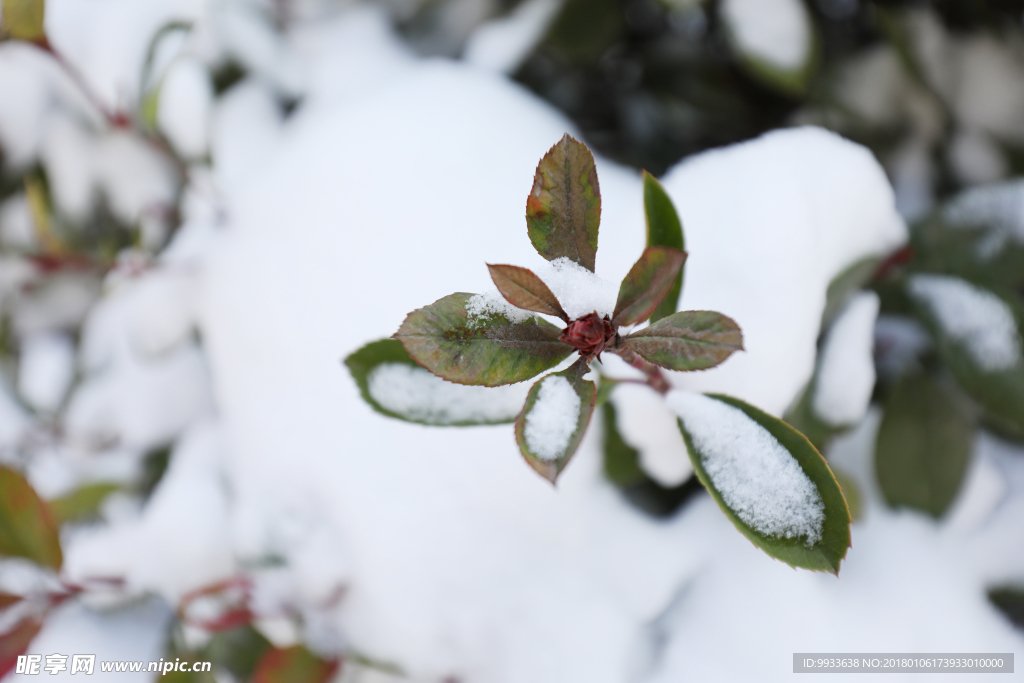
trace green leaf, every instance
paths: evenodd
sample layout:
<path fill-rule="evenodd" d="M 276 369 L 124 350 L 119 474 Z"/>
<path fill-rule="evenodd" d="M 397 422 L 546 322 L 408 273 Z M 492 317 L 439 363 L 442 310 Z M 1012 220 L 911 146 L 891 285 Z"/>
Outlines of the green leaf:
<path fill-rule="evenodd" d="M 853 478 L 837 469 L 832 469 L 833 473 L 847 502 L 852 521 L 858 521 L 862 516 L 862 497 L 859 486 Z"/>
<path fill-rule="evenodd" d="M 45 0 L 2 0 L 0 7 L 0 35 L 6 38 L 35 42 L 42 41 L 45 37 L 44 21 L 45 13 Z"/>
<path fill-rule="evenodd" d="M 401 342 L 393 339 L 385 339 L 367 344 L 347 357 L 344 361 L 357 384 L 364 400 L 376 411 L 386 416 L 420 424 L 440 426 L 465 426 L 512 423 L 518 414 L 522 394 L 518 387 L 493 387 L 467 386 L 445 381 L 417 364 L 406 351 Z M 394 370 L 395 364 L 405 371 L 397 374 L 394 384 L 389 384 L 387 369 Z M 384 368 L 383 374 L 374 374 L 380 368 Z"/>
<path fill-rule="evenodd" d="M 530 240 L 539 253 L 549 261 L 566 257 L 594 272 L 600 219 L 601 200 L 594 158 L 586 146 L 566 134 L 545 155 L 538 164 L 532 189 L 528 198 L 526 214 Z"/>
<path fill-rule="evenodd" d="M 17 665 L 17 657 L 26 653 L 32 641 L 42 627 L 42 621 L 36 616 L 27 616 L 18 621 L 10 630 L 0 635 L 0 680 Z"/>
<path fill-rule="evenodd" d="M 684 371 L 706 369 L 724 362 L 733 352 L 743 349 L 742 334 L 739 327 L 732 319 L 714 311 L 683 311 L 671 315 L 655 323 L 634 332 L 621 341 L 647 361 L 668 369 Z"/>
<path fill-rule="evenodd" d="M 318 657 L 301 645 L 281 649 L 275 648 L 267 651 L 259 661 L 252 679 L 253 683 L 327 683 L 336 673 L 340 664 L 340 660 L 325 660 Z"/>
<path fill-rule="evenodd" d="M 694 413 L 692 407 L 673 406 L 681 416 L 680 425 L 694 469 L 699 479 L 729 519 L 748 539 L 771 556 L 792 566 L 838 574 L 840 564 L 850 546 L 850 513 L 841 489 L 824 459 L 806 438 L 786 423 L 738 399 L 721 395 L 706 395 L 706 399 L 723 403 L 738 410 L 723 413 L 711 404 L 716 420 L 725 421 L 695 439 L 694 430 L 701 430 L 706 411 Z M 755 462 L 761 454 L 734 451 L 752 441 L 741 437 L 752 425 L 742 419 L 744 415 L 769 434 L 791 455 L 820 497 L 823 515 L 819 537 L 815 540 L 807 535 L 770 534 L 755 527 L 759 512 L 755 509 L 733 509 L 725 499 L 731 497 L 718 488 L 707 470 L 713 462 L 720 467 L 741 467 L 736 463 Z M 715 480 L 749 482 L 760 474 L 757 469 L 745 472 L 726 469 L 717 472 Z M 763 431 L 753 432 L 764 437 Z"/>
<path fill-rule="evenodd" d="M 524 322 L 512 323 L 502 314 L 471 320 L 466 307 L 473 294 L 457 293 L 445 297 L 430 305 L 410 313 L 394 336 L 416 362 L 440 377 L 461 384 L 496 386 L 523 381 L 557 365 L 573 352 L 573 348 L 559 341 L 560 329 L 545 321 L 534 318 Z"/>
<path fill-rule="evenodd" d="M 647 230 L 647 246 L 665 246 L 682 251 L 685 249 L 682 225 L 671 199 L 661 184 L 653 175 L 645 171 L 643 173 L 645 218 Z M 675 283 L 655 309 L 650 318 L 652 323 L 676 312 L 682 287 L 684 269 L 682 265 L 676 277 Z"/>
<path fill-rule="evenodd" d="M 1004 615 L 1008 620 L 1018 628 L 1024 629 L 1024 587 L 1017 585 L 1007 585 L 992 588 L 988 590 L 988 598 Z"/>
<path fill-rule="evenodd" d="M 523 409 L 515 422 L 515 436 L 523 457 L 532 468 L 553 483 L 575 453 L 586 431 L 594 410 L 596 397 L 596 385 L 591 381 L 582 379 L 589 368 L 581 358 L 566 370 L 548 375 L 534 384 L 528 395 Z M 579 400 L 578 411 L 572 416 L 561 415 L 561 410 L 574 394 Z"/>
<path fill-rule="evenodd" d="M 889 396 L 877 437 L 875 456 L 876 472 L 882 492 L 892 506 L 906 506 L 921 510 L 935 517 L 941 516 L 952 502 L 963 480 L 971 454 L 974 424 L 963 403 L 951 388 L 923 373 L 913 373 L 903 377 Z"/>
<path fill-rule="evenodd" d="M 519 308 L 557 317 L 568 323 L 569 318 L 555 296 L 548 287 L 538 276 L 528 269 L 511 265 L 487 265 L 492 279 L 502 296 L 510 303 Z"/>
<path fill-rule="evenodd" d="M 612 318 L 612 323 L 615 327 L 630 325 L 647 320 L 661 302 L 679 282 L 679 276 L 687 255 L 682 251 L 670 247 L 657 246 L 646 248 L 638 261 L 634 264 L 621 283 L 614 312 Z"/>
<path fill-rule="evenodd" d="M 62 566 L 62 555 L 56 523 L 49 509 L 22 475 L 8 467 L 0 466 L 0 556 L 23 557 L 56 570 Z"/>
<path fill-rule="evenodd" d="M 1024 307 L 1012 293 L 973 284 L 959 278 L 939 276 L 942 281 L 959 283 L 968 291 L 981 298 L 974 302 L 966 301 L 974 311 L 989 307 L 993 301 L 1005 305 L 1012 320 L 994 321 L 987 326 L 970 330 L 949 330 L 929 303 L 913 292 L 913 283 L 909 288 L 915 311 L 933 335 L 939 355 L 956 378 L 963 389 L 985 409 L 985 421 L 996 430 L 1018 439 L 1024 438 L 1024 362 L 1021 357 L 1021 331 L 1024 327 Z M 1003 367 L 984 367 L 992 360 L 990 336 L 1011 335 L 1018 348 L 1018 358 L 1014 364 Z"/>
<path fill-rule="evenodd" d="M 616 486 L 627 500 L 635 507 L 656 518 L 667 518 L 676 512 L 685 501 L 702 489 L 700 485 L 694 477 L 676 487 L 663 487 L 648 476 L 640 466 L 640 453 L 626 443 L 617 428 L 616 411 L 613 403 L 607 402 L 602 406 L 604 469 L 606 478 Z"/>
<path fill-rule="evenodd" d="M 94 518 L 98 516 L 100 507 L 108 495 L 122 488 L 120 484 L 108 482 L 100 482 L 83 486 L 59 498 L 49 501 L 49 507 L 58 525 L 62 525 L 70 521 L 80 521 Z"/>
<path fill-rule="evenodd" d="M 205 661 L 212 661 L 216 667 L 223 666 L 239 681 L 249 681 L 260 659 L 272 646 L 266 638 L 249 624 L 240 627 L 214 633 L 203 650 L 202 657 Z"/>

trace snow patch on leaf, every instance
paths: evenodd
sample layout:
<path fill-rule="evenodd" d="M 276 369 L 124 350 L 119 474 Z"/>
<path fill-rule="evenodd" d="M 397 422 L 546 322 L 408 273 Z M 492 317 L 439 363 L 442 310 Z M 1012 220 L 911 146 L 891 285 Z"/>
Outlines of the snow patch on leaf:
<path fill-rule="evenodd" d="M 970 228 L 987 227 L 991 230 L 977 245 L 978 256 L 984 259 L 992 258 L 1001 251 L 1010 240 L 1024 245 L 1024 181 L 1018 180 L 999 184 L 970 189 L 956 197 L 943 212 L 943 217 L 953 228 Z"/>
<path fill-rule="evenodd" d="M 817 489 L 794 458 L 774 436 L 740 410 L 720 401 L 695 393 L 672 391 L 666 398 L 668 404 L 680 418 L 714 487 L 731 510 L 747 525 L 766 536 L 777 538 L 803 538 L 810 548 L 821 539 L 825 517 L 824 504 Z"/>
<path fill-rule="evenodd" d="M 987 372 L 997 372 L 1007 370 L 1021 362 L 1020 339 L 1015 319 L 1008 305 L 994 294 L 957 277 L 937 275 L 915 275 L 910 280 L 909 291 L 917 299 L 928 306 L 947 335 L 965 346 L 968 353 L 981 369 Z"/>
<path fill-rule="evenodd" d="M 618 284 L 605 281 L 589 270 L 566 257 L 561 257 L 533 270 L 552 291 L 571 320 L 596 312 L 599 316 L 612 315 L 618 295 Z"/>
<path fill-rule="evenodd" d="M 524 435 L 529 450 L 541 460 L 554 460 L 563 455 L 577 427 L 581 404 L 581 400 L 567 378 L 559 376 L 549 376 L 543 380 L 539 388 L 538 397 L 531 410 L 526 414 Z"/>
<path fill-rule="evenodd" d="M 510 323 L 523 323 L 535 316 L 533 312 L 519 308 L 506 301 L 497 289 L 473 296 L 466 302 L 466 310 L 469 315 L 468 324 L 470 328 L 475 328 L 484 324 L 494 316 L 504 316 Z"/>
<path fill-rule="evenodd" d="M 436 424 L 452 424 L 468 422 L 497 422 L 514 419 L 521 409 L 529 388 L 527 384 L 490 388 L 486 387 L 461 385 L 446 381 L 424 369 L 403 363 L 383 363 L 373 370 L 367 378 L 369 393 L 381 406 L 408 419 Z"/>

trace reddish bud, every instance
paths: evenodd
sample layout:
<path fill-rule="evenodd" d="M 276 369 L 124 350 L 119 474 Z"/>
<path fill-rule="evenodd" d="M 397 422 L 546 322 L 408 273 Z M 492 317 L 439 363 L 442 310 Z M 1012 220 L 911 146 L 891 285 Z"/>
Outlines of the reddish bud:
<path fill-rule="evenodd" d="M 572 321 L 564 328 L 559 340 L 576 348 L 582 357 L 588 360 L 599 355 L 605 348 L 614 344 L 617 334 L 607 315 L 602 318 L 595 312 Z"/>

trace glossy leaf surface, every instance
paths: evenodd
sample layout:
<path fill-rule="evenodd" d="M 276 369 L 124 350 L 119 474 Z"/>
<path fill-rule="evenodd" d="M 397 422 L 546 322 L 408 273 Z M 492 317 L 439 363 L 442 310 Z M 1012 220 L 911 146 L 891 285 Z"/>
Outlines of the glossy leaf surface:
<path fill-rule="evenodd" d="M 627 274 L 621 283 L 611 323 L 616 327 L 631 325 L 646 320 L 679 281 L 679 275 L 686 258 L 686 253 L 670 247 L 648 247 Z"/>
<path fill-rule="evenodd" d="M 631 334 L 623 339 L 624 344 L 648 361 L 664 368 L 683 371 L 707 369 L 723 362 L 734 352 L 743 349 L 742 334 L 739 327 L 732 319 L 714 311 L 682 311 L 671 315 Z"/>
<path fill-rule="evenodd" d="M 595 267 L 601 206 L 601 198 L 593 155 L 584 145 L 567 134 L 544 155 L 537 167 L 533 186 L 527 201 L 526 214 L 530 240 L 539 253 L 548 260 L 566 257 L 592 271 Z"/>
<path fill-rule="evenodd" d="M 573 348 L 557 340 L 561 331 L 553 325 L 537 318 L 514 324 L 502 315 L 496 314 L 484 319 L 471 320 L 465 306 L 473 294 L 457 293 L 445 297 L 430 305 L 410 313 L 394 336 L 416 362 L 442 378 L 462 384 L 496 386 L 523 381 L 555 366 L 573 352 Z"/>
<path fill-rule="evenodd" d="M 555 296 L 544 282 L 529 269 L 511 265 L 487 265 L 492 279 L 502 296 L 510 303 L 519 308 L 558 317 L 567 323 L 570 319 Z"/>
<path fill-rule="evenodd" d="M 660 182 L 652 175 L 644 171 L 643 176 L 645 217 L 647 232 L 647 247 L 661 246 L 669 247 L 683 251 L 685 248 L 682 224 L 671 199 Z M 655 322 L 677 311 L 684 275 L 684 268 L 681 267 L 674 284 L 650 316 L 651 322 Z"/>
<path fill-rule="evenodd" d="M 875 454 L 876 471 L 881 490 L 889 503 L 894 506 L 908 506 L 938 517 L 946 511 L 960 487 L 970 458 L 974 432 L 974 424 L 962 401 L 951 388 L 923 373 L 914 373 L 901 379 L 889 397 L 878 433 Z"/>

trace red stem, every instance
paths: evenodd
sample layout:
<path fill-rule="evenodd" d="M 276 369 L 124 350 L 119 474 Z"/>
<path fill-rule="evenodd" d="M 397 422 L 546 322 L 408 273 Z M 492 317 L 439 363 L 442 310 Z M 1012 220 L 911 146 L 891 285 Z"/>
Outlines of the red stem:
<path fill-rule="evenodd" d="M 646 383 L 657 392 L 664 395 L 668 393 L 672 388 L 668 381 L 665 377 L 660 368 L 646 361 L 628 347 L 620 344 L 617 348 L 607 350 L 618 355 L 633 367 L 638 369 L 644 373 L 646 377 Z"/>

